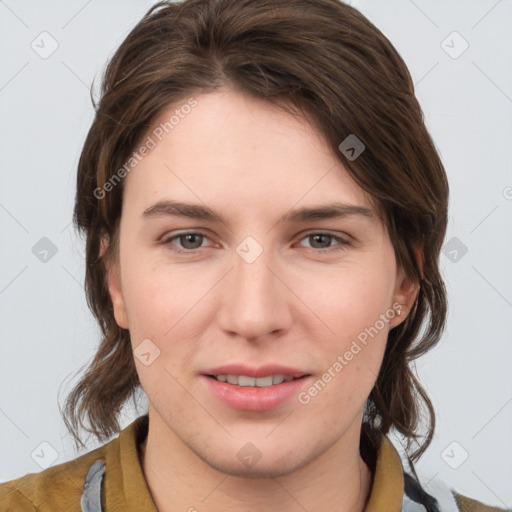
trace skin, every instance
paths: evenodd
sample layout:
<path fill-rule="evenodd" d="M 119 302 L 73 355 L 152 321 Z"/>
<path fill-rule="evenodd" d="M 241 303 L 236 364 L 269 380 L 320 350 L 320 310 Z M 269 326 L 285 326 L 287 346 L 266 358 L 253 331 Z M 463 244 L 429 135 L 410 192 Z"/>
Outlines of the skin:
<path fill-rule="evenodd" d="M 134 350 L 146 338 L 158 347 L 161 353 L 148 367 L 134 358 L 141 383 L 150 403 L 148 437 L 141 446 L 142 469 L 159 512 L 192 510 L 227 511 L 246 509 L 253 511 L 363 511 L 371 486 L 371 472 L 358 454 L 363 406 L 378 376 L 389 330 L 406 318 L 419 289 L 397 269 L 393 247 L 385 229 L 377 217 L 355 216 L 295 223 L 278 222 L 290 209 L 339 202 L 371 207 L 368 197 L 349 175 L 316 128 L 265 101 L 225 87 L 212 93 L 194 95 L 199 104 L 126 176 L 118 259 L 108 264 L 109 288 L 118 325 L 129 330 Z M 394 317 L 306 406 L 295 398 L 268 412 L 236 411 L 212 396 L 200 374 L 209 367 L 236 362 L 256 366 L 273 362 L 301 369 L 315 381 L 346 351 L 359 333 L 372 325 L 397 302 L 403 306 L 403 315 Z M 143 216 L 143 211 L 165 198 L 207 206 L 223 215 L 225 223 L 161 215 Z M 235 250 L 247 236 L 252 236 L 264 250 L 254 262 L 248 264 Z M 256 464 L 246 468 L 236 454 L 249 441 L 263 454 Z M 345 246 L 333 239 L 310 236 L 325 231 L 351 242 Z M 170 236 L 188 230 L 205 236 L 169 240 Z M 154 121 L 156 126 L 177 108 L 175 104 Z M 196 249 L 193 255 L 175 253 Z M 303 384 L 306 392 L 312 382 Z"/>

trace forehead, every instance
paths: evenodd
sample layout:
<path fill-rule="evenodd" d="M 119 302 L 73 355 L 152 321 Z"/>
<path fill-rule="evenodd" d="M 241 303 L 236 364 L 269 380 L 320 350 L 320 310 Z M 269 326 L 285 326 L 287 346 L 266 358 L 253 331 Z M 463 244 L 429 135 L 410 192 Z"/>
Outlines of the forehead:
<path fill-rule="evenodd" d="M 350 176 L 337 156 L 325 141 L 322 135 L 304 119 L 292 115 L 267 101 L 230 88 L 209 93 L 192 95 L 196 106 L 184 109 L 192 96 L 186 97 L 161 112 L 145 135 L 153 139 L 154 147 L 135 167 L 126 178 L 125 196 L 144 210 L 152 204 L 169 196 L 180 201 L 214 203 L 217 209 L 230 205 L 236 207 L 240 215 L 245 211 L 261 214 L 298 205 L 340 202 L 371 207 L 369 198 Z"/>

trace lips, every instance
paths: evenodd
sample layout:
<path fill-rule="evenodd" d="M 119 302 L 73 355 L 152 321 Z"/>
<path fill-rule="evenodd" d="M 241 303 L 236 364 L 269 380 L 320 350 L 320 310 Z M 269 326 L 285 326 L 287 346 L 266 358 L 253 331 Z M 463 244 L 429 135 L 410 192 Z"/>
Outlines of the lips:
<path fill-rule="evenodd" d="M 270 364 L 258 367 L 253 367 L 237 364 L 231 364 L 208 369 L 202 376 L 207 391 L 225 405 L 233 409 L 244 411 L 259 412 L 269 411 L 289 402 L 309 383 L 311 375 L 298 369 L 279 365 Z M 272 385 L 268 378 L 272 376 Z"/>

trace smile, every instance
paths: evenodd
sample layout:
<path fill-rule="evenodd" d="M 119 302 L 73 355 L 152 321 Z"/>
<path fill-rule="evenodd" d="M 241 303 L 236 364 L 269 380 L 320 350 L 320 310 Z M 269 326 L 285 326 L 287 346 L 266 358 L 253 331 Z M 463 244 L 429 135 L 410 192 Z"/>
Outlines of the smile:
<path fill-rule="evenodd" d="M 278 374 L 264 375 L 259 377 L 231 374 L 206 374 L 201 377 L 206 386 L 206 392 L 231 409 L 243 411 L 261 412 L 269 411 L 286 404 L 294 403 L 293 399 L 310 383 L 312 376 L 308 375 L 297 376 Z"/>
<path fill-rule="evenodd" d="M 294 380 L 294 377 L 276 374 L 256 378 L 244 375 L 215 375 L 209 376 L 220 382 L 226 382 L 230 384 L 245 387 L 267 387 Z"/>

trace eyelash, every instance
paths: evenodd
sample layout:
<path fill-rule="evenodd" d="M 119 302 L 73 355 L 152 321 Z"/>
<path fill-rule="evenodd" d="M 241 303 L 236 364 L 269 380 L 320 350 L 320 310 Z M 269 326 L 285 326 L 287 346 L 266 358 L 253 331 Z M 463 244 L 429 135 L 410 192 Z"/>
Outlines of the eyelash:
<path fill-rule="evenodd" d="M 342 251 L 352 244 L 343 238 L 328 232 L 310 232 L 303 236 L 300 241 L 318 235 L 331 237 L 331 238 L 339 243 L 339 247 L 337 249 L 331 250 L 331 248 L 319 249 L 312 248 L 314 252 L 322 254 L 332 252 Z M 177 234 L 167 238 L 165 238 L 159 243 L 170 247 L 173 241 L 189 235 L 197 235 L 204 238 L 208 238 L 206 235 L 199 232 L 191 231 Z M 201 248 L 184 250 L 171 248 L 172 251 L 179 254 L 193 255 L 197 253 Z"/>

